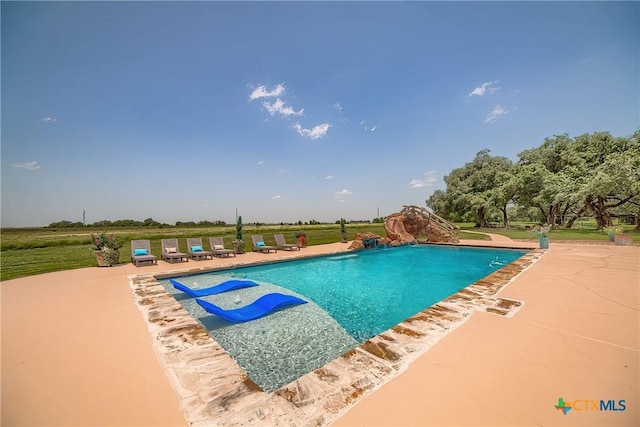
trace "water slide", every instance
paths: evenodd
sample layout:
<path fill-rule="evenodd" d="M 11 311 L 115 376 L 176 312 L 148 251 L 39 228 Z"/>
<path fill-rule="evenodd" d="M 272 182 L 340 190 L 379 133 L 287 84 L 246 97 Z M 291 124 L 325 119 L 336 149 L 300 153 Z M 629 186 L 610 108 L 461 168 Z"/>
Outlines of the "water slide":
<path fill-rule="evenodd" d="M 385 228 L 387 232 L 388 236 L 394 240 L 398 240 L 404 243 L 410 243 L 415 242 L 416 238 L 411 234 L 407 232 L 403 223 L 401 217 L 388 217 L 385 221 Z"/>

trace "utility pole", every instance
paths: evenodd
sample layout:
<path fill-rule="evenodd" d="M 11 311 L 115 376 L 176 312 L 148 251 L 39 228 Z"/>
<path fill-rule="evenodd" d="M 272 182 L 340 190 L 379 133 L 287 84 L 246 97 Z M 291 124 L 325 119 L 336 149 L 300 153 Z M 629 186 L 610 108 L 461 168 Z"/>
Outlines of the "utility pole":
<path fill-rule="evenodd" d="M 83 226 L 87 227 L 86 226 L 86 212 L 84 208 L 83 210 Z"/>

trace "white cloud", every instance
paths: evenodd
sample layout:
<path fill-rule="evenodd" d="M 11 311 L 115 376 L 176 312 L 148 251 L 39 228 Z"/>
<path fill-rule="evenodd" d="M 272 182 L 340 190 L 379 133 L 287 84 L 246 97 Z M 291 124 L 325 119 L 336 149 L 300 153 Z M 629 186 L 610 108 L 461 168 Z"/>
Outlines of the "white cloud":
<path fill-rule="evenodd" d="M 335 199 L 341 203 L 348 202 L 350 201 L 347 197 L 351 195 L 352 193 L 351 191 L 347 189 L 343 189 L 343 190 L 335 192 L 334 195 L 334 199 Z"/>
<path fill-rule="evenodd" d="M 253 90 L 249 98 L 251 101 L 262 98 L 275 98 L 277 99 L 262 102 L 263 107 L 268 111 L 271 116 L 278 115 L 287 118 L 291 116 L 304 116 L 304 107 L 297 111 L 292 107 L 286 105 L 286 102 L 281 97 L 286 91 L 284 84 L 280 84 L 271 90 L 263 85 L 258 87 Z M 290 126 L 297 131 L 300 136 L 307 137 L 313 140 L 324 137 L 327 133 L 331 125 L 327 123 L 317 125 L 310 129 L 302 127 L 301 123 L 296 123 Z M 341 111 L 341 107 L 339 103 L 335 103 L 333 107 Z"/>
<path fill-rule="evenodd" d="M 409 183 L 410 188 L 418 188 L 429 187 L 433 186 L 436 181 L 436 171 L 430 171 L 425 173 L 423 179 L 412 179 Z"/>
<path fill-rule="evenodd" d="M 288 169 L 280 169 L 275 173 L 278 175 L 286 174 L 290 172 Z"/>
<path fill-rule="evenodd" d="M 339 103 L 335 103 L 333 106 L 333 108 L 334 108 L 340 113 L 342 113 L 342 107 Z"/>
<path fill-rule="evenodd" d="M 504 107 L 500 105 L 496 105 L 493 109 L 487 116 L 484 122 L 485 123 L 491 123 L 495 121 L 501 116 L 508 113 L 509 111 Z"/>
<path fill-rule="evenodd" d="M 332 125 L 326 124 L 321 124 L 309 129 L 302 128 L 302 127 L 298 122 L 291 127 L 297 130 L 298 134 L 304 137 L 308 137 L 313 140 L 318 139 L 323 137 L 327 134 L 328 130 Z"/>
<path fill-rule="evenodd" d="M 57 122 L 57 119 L 56 119 L 52 117 L 46 117 L 42 119 L 43 122 L 48 123 Z"/>
<path fill-rule="evenodd" d="M 256 165 L 261 165 L 265 163 L 263 162 L 265 161 L 261 160 L 257 162 Z"/>
<path fill-rule="evenodd" d="M 17 163 L 13 164 L 13 167 L 22 168 L 30 170 L 36 170 L 40 168 L 41 166 L 35 161 L 30 161 L 32 162 L 21 163 Z"/>
<path fill-rule="evenodd" d="M 332 180 L 333 178 L 333 176 L 329 175 L 325 177 L 325 180 Z"/>
<path fill-rule="evenodd" d="M 363 120 L 358 123 L 363 126 L 364 130 L 367 131 L 373 132 L 376 130 L 377 126 L 375 126 L 369 127 L 369 124 L 367 124 L 366 120 Z"/>
<path fill-rule="evenodd" d="M 278 84 L 273 90 L 269 91 L 264 85 L 260 86 L 253 90 L 249 97 L 250 101 L 261 98 L 270 97 L 276 97 L 280 96 L 284 94 L 286 90 L 284 84 Z"/>
<path fill-rule="evenodd" d="M 473 96 L 474 95 L 479 96 L 483 96 L 485 93 L 492 94 L 496 92 L 502 88 L 496 86 L 494 85 L 498 83 L 498 81 L 493 81 L 495 82 L 486 82 L 484 83 L 480 86 L 475 88 L 468 96 L 469 97 Z"/>
<path fill-rule="evenodd" d="M 277 196 L 274 196 L 270 199 L 276 200 L 274 199 L 279 199 L 283 196 L 279 195 L 275 195 Z"/>
<path fill-rule="evenodd" d="M 263 105 L 268 111 L 272 116 L 277 113 L 283 116 L 287 117 L 293 115 L 299 116 L 303 114 L 304 108 L 296 112 L 292 107 L 285 107 L 285 103 L 279 98 L 273 103 L 263 102 Z"/>

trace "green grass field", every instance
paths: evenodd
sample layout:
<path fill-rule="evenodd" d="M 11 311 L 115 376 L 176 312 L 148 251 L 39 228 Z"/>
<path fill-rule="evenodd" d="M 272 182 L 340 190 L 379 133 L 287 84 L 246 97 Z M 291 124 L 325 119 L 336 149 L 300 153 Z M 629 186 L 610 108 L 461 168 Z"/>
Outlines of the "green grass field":
<path fill-rule="evenodd" d="M 2 229 L 0 233 L 0 281 L 49 272 L 95 266 L 96 261 L 91 240 L 91 232 L 98 234 L 105 230 L 85 228 L 53 230 L 43 228 L 39 229 Z M 129 262 L 131 254 L 130 241 L 136 239 L 150 239 L 152 253 L 159 256 L 161 252 L 160 243 L 161 238 L 178 238 L 180 245 L 186 245 L 185 240 L 189 237 L 201 237 L 204 243 L 211 236 L 222 236 L 227 247 L 231 248 L 231 242 L 236 236 L 235 225 L 226 226 L 183 228 L 176 227 L 166 228 L 135 228 L 112 230 L 107 230 L 108 233 L 114 233 L 123 246 L 120 250 L 120 261 L 124 263 Z M 275 244 L 273 234 L 282 232 L 288 242 L 295 243 L 295 232 L 305 231 L 308 245 L 317 245 L 341 241 L 340 225 L 329 225 L 277 226 L 270 225 L 258 226 L 244 225 L 243 230 L 243 238 L 250 251 L 251 234 L 262 234 L 268 244 Z M 347 232 L 351 239 L 357 232 L 371 232 L 385 236 L 383 224 L 347 224 Z M 186 252 L 186 246 L 182 250 Z"/>
<path fill-rule="evenodd" d="M 86 228 L 53 230 L 44 228 L 0 230 L 0 281 L 49 272 L 95 266 L 96 260 L 92 248 L 91 233 L 99 233 L 105 230 Z M 153 254 L 160 255 L 160 238 L 178 238 L 181 245 L 185 245 L 184 240 L 189 237 L 201 237 L 205 241 L 210 236 L 223 236 L 227 247 L 231 247 L 231 242 L 235 237 L 235 226 L 224 226 L 184 228 L 175 227 L 165 228 L 132 228 L 106 231 L 114 233 L 123 246 L 120 250 L 120 262 L 125 263 L 130 261 L 130 241 L 134 239 L 150 239 Z M 257 226 L 245 225 L 243 229 L 244 240 L 250 242 L 252 234 L 262 234 L 268 243 L 273 243 L 273 233 L 283 233 L 289 242 L 294 243 L 297 230 L 306 232 L 308 246 L 342 241 L 339 225 L 328 225 L 278 226 L 271 225 Z M 580 227 L 568 230 L 555 230 L 550 233 L 550 241 L 587 241 L 606 242 L 608 237 L 604 232 L 596 230 L 593 224 L 581 224 Z M 469 231 L 501 234 L 516 240 L 534 240 L 537 236 L 524 229 L 524 224 L 517 224 L 523 229 L 475 228 L 469 223 L 461 223 L 460 239 L 489 240 L 485 235 L 465 232 Z M 370 232 L 386 236 L 384 229 L 382 224 L 347 224 L 347 230 L 350 240 L 358 232 Z M 625 229 L 625 234 L 631 235 L 637 242 L 640 238 L 639 234 L 633 231 L 634 226 L 628 225 Z"/>

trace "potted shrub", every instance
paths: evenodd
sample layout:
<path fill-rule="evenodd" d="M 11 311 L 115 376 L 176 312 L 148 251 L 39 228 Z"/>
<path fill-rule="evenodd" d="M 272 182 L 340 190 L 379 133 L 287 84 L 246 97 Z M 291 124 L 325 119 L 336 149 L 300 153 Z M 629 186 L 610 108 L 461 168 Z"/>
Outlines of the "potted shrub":
<path fill-rule="evenodd" d="M 633 240 L 631 236 L 624 235 L 624 230 L 622 226 L 610 226 L 602 228 L 608 235 L 610 241 L 615 242 L 616 245 L 631 245 Z"/>
<path fill-rule="evenodd" d="M 347 242 L 347 235 L 345 222 L 344 218 L 341 218 L 340 221 L 341 232 L 342 242 L 345 243 Z"/>
<path fill-rule="evenodd" d="M 237 220 L 236 229 L 236 239 L 232 243 L 233 249 L 236 254 L 243 254 L 245 249 L 245 242 L 243 241 L 242 226 L 243 228 L 242 220 L 242 216 L 239 216 Z"/>
<path fill-rule="evenodd" d="M 607 226 L 602 229 L 602 230 L 608 234 L 609 241 L 614 242 L 615 242 L 615 239 L 616 235 L 622 234 L 623 230 L 624 229 L 620 226 Z"/>
<path fill-rule="evenodd" d="M 538 226 L 533 228 L 532 231 L 533 233 L 537 234 L 539 242 L 539 248 L 542 249 L 548 249 L 549 247 L 549 243 L 548 234 L 551 228 L 551 225 L 546 225 L 544 226 Z"/>
<path fill-rule="evenodd" d="M 98 267 L 105 266 L 110 266 L 118 264 L 120 255 L 118 250 L 123 246 L 113 234 L 108 234 L 103 232 L 98 235 L 91 234 L 94 245 L 93 249 L 97 260 Z"/>
<path fill-rule="evenodd" d="M 300 231 L 296 233 L 295 234 L 296 238 L 298 247 L 301 248 L 302 248 L 306 247 L 307 243 L 306 238 L 306 234 L 304 231 Z"/>

